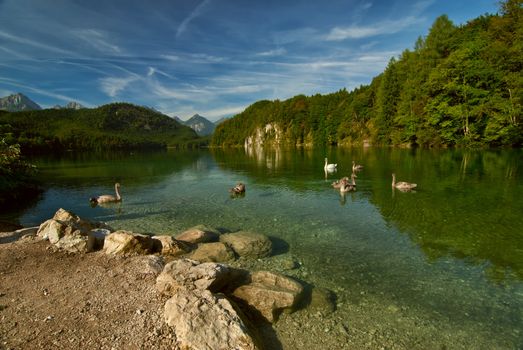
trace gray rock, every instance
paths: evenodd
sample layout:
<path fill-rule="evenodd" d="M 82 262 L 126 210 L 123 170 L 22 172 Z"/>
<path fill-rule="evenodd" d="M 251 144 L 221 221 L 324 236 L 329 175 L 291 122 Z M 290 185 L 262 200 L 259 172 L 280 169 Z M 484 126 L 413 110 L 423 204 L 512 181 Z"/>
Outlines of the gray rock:
<path fill-rule="evenodd" d="M 143 274 L 157 276 L 162 272 L 165 266 L 165 262 L 163 257 L 154 255 L 148 255 L 146 256 L 138 256 L 133 259 L 133 263 L 137 265 L 138 272 Z"/>
<path fill-rule="evenodd" d="M 233 296 L 244 301 L 250 306 L 255 309 L 269 322 L 274 323 L 282 311 L 292 312 L 303 295 L 304 288 L 300 283 L 290 278 L 280 274 L 266 271 L 259 271 L 251 274 L 251 283 L 241 286 L 234 290 Z"/>
<path fill-rule="evenodd" d="M 258 258 L 269 256 L 272 250 L 272 244 L 269 238 L 265 235 L 258 233 L 243 231 L 237 232 L 220 235 L 220 241 L 231 246 L 234 251 L 241 257 Z"/>
<path fill-rule="evenodd" d="M 210 243 L 204 243 L 200 244 L 197 248 L 190 256 L 191 259 L 196 260 L 202 262 L 227 262 L 235 260 L 235 255 L 232 249 L 227 245 L 221 242 L 214 242 Z"/>
<path fill-rule="evenodd" d="M 94 251 L 102 249 L 104 245 L 105 239 L 105 237 L 111 233 L 110 230 L 102 228 L 99 228 L 91 230 L 88 232 L 87 251 Z"/>
<path fill-rule="evenodd" d="M 176 236 L 175 239 L 179 240 L 194 244 L 201 243 L 217 241 L 219 237 L 219 232 L 213 229 L 203 225 L 198 225 L 187 230 Z"/>
<path fill-rule="evenodd" d="M 214 295 L 208 290 L 191 290 L 182 288 L 170 299 L 166 302 L 164 315 L 166 323 L 173 328 L 181 349 L 190 349 L 209 350 L 222 349 L 251 350 L 258 349 L 253 339 L 248 332 L 246 326 L 229 301 L 222 294 Z"/>

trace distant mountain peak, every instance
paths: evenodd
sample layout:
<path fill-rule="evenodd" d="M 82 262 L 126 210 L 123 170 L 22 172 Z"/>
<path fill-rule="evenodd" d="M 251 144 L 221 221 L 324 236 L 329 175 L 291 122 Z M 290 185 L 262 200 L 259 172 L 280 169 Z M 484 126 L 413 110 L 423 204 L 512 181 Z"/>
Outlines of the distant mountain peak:
<path fill-rule="evenodd" d="M 64 106 L 56 105 L 52 108 L 57 109 L 73 109 L 78 110 L 86 107 L 77 102 L 73 101 L 71 101 Z"/>
<path fill-rule="evenodd" d="M 43 109 L 36 103 L 22 93 L 17 93 L 1 98 L 0 99 L 0 110 L 6 110 L 10 112 L 24 111 L 29 110 L 39 110 Z"/>
<path fill-rule="evenodd" d="M 192 128 L 200 136 L 204 136 L 209 135 L 213 133 L 215 128 L 215 124 L 209 121 L 209 120 L 202 116 L 198 114 L 194 114 L 193 116 L 186 121 L 181 123 Z"/>

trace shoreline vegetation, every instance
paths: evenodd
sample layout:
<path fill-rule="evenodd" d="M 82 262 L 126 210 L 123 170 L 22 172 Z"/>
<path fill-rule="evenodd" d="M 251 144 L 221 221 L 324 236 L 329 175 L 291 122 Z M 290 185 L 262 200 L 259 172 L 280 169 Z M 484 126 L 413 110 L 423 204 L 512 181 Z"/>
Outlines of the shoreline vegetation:
<path fill-rule="evenodd" d="M 72 287 L 64 281 L 61 286 L 44 287 L 37 298 L 48 300 L 51 313 L 30 328 L 27 317 L 33 317 L 23 307 L 35 301 L 23 299 L 28 289 L 35 290 L 32 281 L 16 281 L 6 278 L 0 290 L 0 316 L 3 320 L 0 329 L 4 347 L 9 348 L 46 348 L 53 344 L 62 348 L 67 342 L 63 335 L 71 336 L 67 327 L 68 319 L 76 319 L 94 315 L 93 309 L 106 301 L 112 305 L 98 310 L 96 318 L 117 317 L 104 309 L 134 308 L 132 316 L 153 316 L 154 322 L 140 326 L 149 332 L 145 336 L 142 329 L 132 329 L 120 334 L 114 333 L 109 342 L 89 337 L 88 344 L 110 348 L 116 344 L 123 346 L 150 346 L 164 348 L 216 349 L 226 347 L 232 349 L 281 349 L 282 345 L 277 338 L 271 325 L 276 323 L 283 312 L 287 313 L 306 308 L 321 313 L 332 313 L 335 309 L 335 294 L 327 289 L 316 287 L 281 273 L 263 270 L 251 271 L 241 267 L 242 262 L 273 257 L 281 252 L 265 234 L 244 231 L 223 232 L 201 225 L 189 229 L 175 236 L 167 235 L 154 236 L 113 229 L 103 223 L 87 221 L 64 209 L 59 209 L 54 216 L 37 227 L 21 229 L 0 235 L 0 245 L 11 245 L 5 250 L 0 249 L 1 274 L 8 277 L 24 267 L 19 266 L 52 259 L 53 255 L 74 262 L 72 266 L 48 265 L 41 278 L 57 269 L 61 270 L 61 279 L 68 280 L 77 276 L 83 260 L 90 260 L 95 270 L 99 267 L 97 259 L 110 266 L 115 262 L 127 271 L 114 272 L 98 271 L 86 277 L 77 288 L 92 294 L 98 286 L 92 279 L 103 285 L 111 282 L 117 274 L 126 275 L 128 288 L 146 289 L 147 307 L 142 308 L 143 300 L 133 300 L 137 295 L 132 292 L 130 298 L 107 294 L 100 300 L 91 299 L 77 306 L 88 307 L 80 316 L 72 314 L 67 294 L 63 300 L 58 298 L 60 288 Z M 39 245 L 42 256 L 16 263 L 7 252 L 33 249 Z M 292 258 L 282 258 L 279 269 L 287 270 L 300 269 L 300 263 Z M 89 332 L 95 334 L 104 334 L 118 328 L 102 329 L 93 324 Z M 62 328 L 52 334 L 38 335 L 55 324 Z M 73 347 L 83 333 L 80 329 L 69 341 Z M 32 329 L 27 335 L 27 327 Z"/>
<path fill-rule="evenodd" d="M 41 192 L 38 181 L 36 177 L 37 173 L 36 167 L 26 162 L 22 159 L 20 147 L 16 144 L 8 144 L 4 138 L 0 138 L 0 209 L 8 208 L 13 209 L 20 207 L 27 204 L 27 202 L 37 197 Z"/>
<path fill-rule="evenodd" d="M 405 49 L 400 56 L 391 58 L 384 72 L 374 78 L 369 85 L 363 85 L 349 92 L 345 88 L 331 94 L 307 96 L 299 95 L 284 101 L 258 101 L 236 116 L 217 125 L 211 141 L 212 146 L 309 145 L 319 146 L 328 145 L 348 146 L 379 145 L 437 147 L 521 147 L 523 143 L 523 73 L 523 9 L 521 0 L 500 1 L 499 14 L 485 14 L 458 27 L 444 14 L 435 20 L 427 36 L 418 38 L 413 49 Z"/>

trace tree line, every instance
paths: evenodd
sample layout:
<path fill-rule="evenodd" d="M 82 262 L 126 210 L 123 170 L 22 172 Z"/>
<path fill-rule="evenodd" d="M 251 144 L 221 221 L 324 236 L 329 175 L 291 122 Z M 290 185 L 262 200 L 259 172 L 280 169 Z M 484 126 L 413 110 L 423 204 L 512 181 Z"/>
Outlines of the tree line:
<path fill-rule="evenodd" d="M 60 152 L 71 150 L 142 149 L 146 148 L 187 147 L 198 147 L 207 142 L 197 136 L 193 129 L 181 124 L 167 116 L 147 108 L 125 103 L 114 103 L 91 109 L 86 108 L 78 110 L 68 109 L 51 109 L 17 112 L 0 112 L 0 125 L 3 129 L 0 136 L 9 144 L 19 144 L 24 153 L 47 152 Z"/>
<path fill-rule="evenodd" d="M 375 77 L 369 85 L 361 86 L 349 92 L 344 89 L 331 94 L 308 96 L 300 95 L 284 101 L 259 101 L 250 106 L 243 112 L 217 126 L 211 142 L 215 146 L 243 145 L 246 139 L 268 124 L 278 125 L 281 138 L 278 142 L 293 145 L 352 145 L 367 142 L 374 144 L 387 145 L 439 147 L 517 147 L 523 144 L 522 102 L 523 98 L 523 0 L 508 0 L 500 2 L 499 14 L 486 14 L 459 26 L 454 25 L 445 14 L 436 19 L 426 37 L 419 37 L 412 49 L 407 49 L 398 57 L 392 57 L 383 73 Z M 269 144 L 276 142 L 276 132 L 267 132 L 264 141 Z"/>

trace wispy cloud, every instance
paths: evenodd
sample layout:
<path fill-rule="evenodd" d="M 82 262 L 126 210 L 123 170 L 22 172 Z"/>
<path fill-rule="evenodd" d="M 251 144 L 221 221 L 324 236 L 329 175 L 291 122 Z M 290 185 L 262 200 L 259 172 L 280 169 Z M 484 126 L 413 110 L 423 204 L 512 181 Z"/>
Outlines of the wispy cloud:
<path fill-rule="evenodd" d="M 281 56 L 286 54 L 287 52 L 288 51 L 284 48 L 277 48 L 279 49 L 275 49 L 258 53 L 257 52 L 256 56 L 267 57 Z"/>
<path fill-rule="evenodd" d="M 435 0 L 423 0 L 413 4 L 413 12 L 416 13 L 421 13 L 431 6 L 433 4 L 437 1 Z"/>
<path fill-rule="evenodd" d="M 366 26 L 353 25 L 348 27 L 336 27 L 332 29 L 326 37 L 326 40 L 331 41 L 339 41 L 347 39 L 358 39 L 376 36 L 379 35 L 388 35 L 396 33 L 412 25 L 420 23 L 424 21 L 424 19 L 413 16 L 409 16 L 405 18 L 397 20 L 390 20 Z"/>
<path fill-rule="evenodd" d="M 180 60 L 180 57 L 175 55 L 164 54 L 159 57 L 162 58 L 172 62 L 176 62 Z"/>
<path fill-rule="evenodd" d="M 210 0 L 204 0 L 182 21 L 177 30 L 176 34 L 176 38 L 179 38 L 186 30 L 189 23 L 201 14 L 205 6 L 207 6 L 210 2 Z"/>
<path fill-rule="evenodd" d="M 120 91 L 124 90 L 128 85 L 140 79 L 138 76 L 133 75 L 126 77 L 108 77 L 100 79 L 101 90 L 109 96 L 112 97 L 116 97 Z"/>
<path fill-rule="evenodd" d="M 227 117 L 235 115 L 244 111 L 247 106 L 243 105 L 240 105 L 236 106 L 228 106 L 216 109 L 205 110 L 200 112 L 199 113 L 212 120 L 217 120 L 222 117 Z"/>
<path fill-rule="evenodd" d="M 5 52 L 9 55 L 13 56 L 19 59 L 29 60 L 33 59 L 30 56 L 22 54 L 14 50 L 9 49 L 6 47 L 0 46 L 0 50 L 4 51 Z"/>
<path fill-rule="evenodd" d="M 27 45 L 31 47 L 44 50 L 62 54 L 70 56 L 77 56 L 71 51 L 67 50 L 40 42 L 35 40 L 25 38 L 18 35 L 13 35 L 7 32 L 0 30 L 0 37 L 1 37 L 9 41 L 24 45 Z"/>
<path fill-rule="evenodd" d="M 93 29 L 80 29 L 78 30 L 74 30 L 72 33 L 75 37 L 83 41 L 98 51 L 104 53 L 119 54 L 123 51 L 120 47 L 111 43 L 110 42 L 107 34 L 99 30 Z"/>
<path fill-rule="evenodd" d="M 0 77 L 0 82 L 23 89 L 23 90 L 34 93 L 40 95 L 49 97 L 60 100 L 65 102 L 76 101 L 87 107 L 91 107 L 91 104 L 78 98 L 52 92 L 47 89 L 42 89 L 26 85 L 15 80 L 7 78 Z M 47 106 L 50 107 L 52 106 Z"/>

